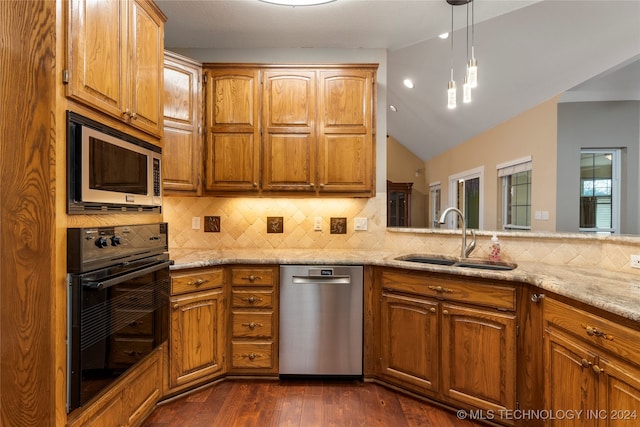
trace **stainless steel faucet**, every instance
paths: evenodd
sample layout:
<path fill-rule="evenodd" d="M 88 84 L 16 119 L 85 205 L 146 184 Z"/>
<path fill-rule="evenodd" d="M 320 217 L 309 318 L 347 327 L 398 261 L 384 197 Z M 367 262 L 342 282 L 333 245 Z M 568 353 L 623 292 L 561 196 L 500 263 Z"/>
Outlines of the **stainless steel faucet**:
<path fill-rule="evenodd" d="M 454 212 L 458 214 L 461 223 L 462 233 L 461 258 L 465 258 L 469 256 L 474 249 L 476 244 L 475 230 L 471 229 L 472 235 L 472 240 L 468 247 L 466 241 L 466 225 L 464 217 L 462 212 L 458 209 L 454 207 L 449 207 L 444 210 L 439 220 L 439 224 L 445 224 L 445 218 L 450 212 Z"/>

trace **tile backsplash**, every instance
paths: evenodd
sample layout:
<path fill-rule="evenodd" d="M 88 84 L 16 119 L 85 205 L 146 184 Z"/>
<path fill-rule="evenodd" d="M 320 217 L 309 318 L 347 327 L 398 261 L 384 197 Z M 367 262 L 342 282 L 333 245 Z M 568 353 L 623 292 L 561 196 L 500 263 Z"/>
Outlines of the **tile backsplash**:
<path fill-rule="evenodd" d="M 386 226 L 386 193 L 370 199 L 344 198 L 316 199 L 290 198 L 165 197 L 163 206 L 164 220 L 169 222 L 169 248 L 236 249 L 323 249 L 346 250 L 387 250 L 405 253 L 434 253 L 457 256 L 460 250 L 460 234 L 456 231 L 439 231 L 435 233 L 425 230 L 387 231 Z M 595 238 L 574 234 L 551 234 L 543 236 L 524 233 L 500 235 L 503 258 L 511 262 L 532 261 L 556 265 L 586 266 L 640 274 L 640 270 L 630 268 L 629 259 L 631 254 L 640 254 L 640 241 L 637 237 Z M 478 232 L 478 241 L 472 257 L 488 258 L 491 232 Z M 205 232 L 204 228 L 192 230 L 192 217 L 206 218 L 216 217 L 216 232 Z M 346 234 L 331 233 L 331 218 L 346 218 Z M 283 233 L 268 233 L 268 217 L 282 217 Z M 357 216 L 367 218 L 368 226 L 366 231 L 355 231 L 354 220 Z M 314 219 L 321 216 L 321 231 L 314 230 Z"/>

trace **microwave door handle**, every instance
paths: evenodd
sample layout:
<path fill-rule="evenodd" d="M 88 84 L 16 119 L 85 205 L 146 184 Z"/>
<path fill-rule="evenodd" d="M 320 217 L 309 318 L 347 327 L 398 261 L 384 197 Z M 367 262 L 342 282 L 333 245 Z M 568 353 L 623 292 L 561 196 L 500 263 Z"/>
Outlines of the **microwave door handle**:
<path fill-rule="evenodd" d="M 98 289 L 102 289 L 110 287 L 116 285 L 125 281 L 139 276 L 157 271 L 168 267 L 173 264 L 173 260 L 169 260 L 158 264 L 128 273 L 124 275 L 102 281 L 92 281 L 84 283 L 83 285 L 91 288 Z"/>

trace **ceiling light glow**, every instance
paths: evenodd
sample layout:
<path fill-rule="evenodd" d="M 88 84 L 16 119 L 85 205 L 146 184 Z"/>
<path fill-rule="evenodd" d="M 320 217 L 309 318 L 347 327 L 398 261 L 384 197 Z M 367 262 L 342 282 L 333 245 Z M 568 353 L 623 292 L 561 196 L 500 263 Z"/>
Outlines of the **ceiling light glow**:
<path fill-rule="evenodd" d="M 412 89 L 414 88 L 414 83 L 409 79 L 405 79 L 403 82 L 403 83 L 407 88 Z"/>
<path fill-rule="evenodd" d="M 397 107 L 394 105 L 390 105 L 389 108 L 391 111 L 396 112 L 397 112 Z"/>
<path fill-rule="evenodd" d="M 296 6 L 312 6 L 329 3 L 333 2 L 338 0 L 258 0 L 264 2 L 278 5 L 291 6 L 295 7 Z"/>
<path fill-rule="evenodd" d="M 449 32 L 445 32 L 445 33 L 440 34 L 438 37 L 443 40 L 448 38 L 449 36 Z"/>

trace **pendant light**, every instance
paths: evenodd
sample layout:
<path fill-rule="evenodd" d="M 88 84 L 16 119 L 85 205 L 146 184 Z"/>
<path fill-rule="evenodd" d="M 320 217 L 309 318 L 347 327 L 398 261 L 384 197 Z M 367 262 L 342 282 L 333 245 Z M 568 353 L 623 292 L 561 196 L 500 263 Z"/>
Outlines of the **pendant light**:
<path fill-rule="evenodd" d="M 453 40 L 454 22 L 454 6 L 467 5 L 466 38 L 466 51 L 467 57 L 462 99 L 464 103 L 471 103 L 471 89 L 477 87 L 477 62 L 475 58 L 474 45 L 474 7 L 473 0 L 445 0 L 451 7 L 451 31 L 450 35 L 451 39 L 450 47 L 451 65 L 451 75 L 448 83 L 447 96 L 447 105 L 450 110 L 456 108 L 456 84 L 454 78 L 454 44 Z M 471 57 L 469 57 L 469 3 L 471 3 Z"/>
<path fill-rule="evenodd" d="M 475 57 L 474 46 L 474 4 L 472 0 L 471 1 L 471 8 L 472 24 L 471 41 L 472 39 L 471 48 L 471 58 L 468 63 L 468 74 L 470 87 L 473 88 L 477 87 L 477 62 Z M 468 23 L 467 25 L 467 31 L 468 29 Z"/>
<path fill-rule="evenodd" d="M 456 109 L 456 84 L 454 78 L 454 71 L 453 64 L 454 60 L 453 41 L 454 37 L 453 28 L 453 3 L 449 3 L 451 4 L 451 31 L 450 36 L 451 40 L 450 43 L 451 49 L 450 53 L 451 67 L 451 73 L 450 80 L 448 84 L 447 97 L 448 101 L 447 105 L 449 109 Z"/>
<path fill-rule="evenodd" d="M 463 87 L 463 103 L 471 103 L 471 86 L 469 82 L 469 73 L 470 75 L 469 62 L 469 3 L 467 3 L 466 8 L 466 16 L 467 20 L 466 25 L 466 46 L 467 64 Z"/>

